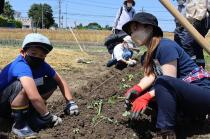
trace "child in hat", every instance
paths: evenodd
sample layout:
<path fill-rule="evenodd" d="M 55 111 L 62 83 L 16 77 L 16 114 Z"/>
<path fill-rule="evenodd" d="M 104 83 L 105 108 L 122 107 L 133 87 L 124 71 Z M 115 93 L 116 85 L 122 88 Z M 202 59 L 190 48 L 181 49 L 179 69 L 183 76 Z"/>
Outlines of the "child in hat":
<path fill-rule="evenodd" d="M 66 82 L 45 60 L 47 55 L 53 48 L 48 38 L 41 34 L 35 33 L 31 33 L 26 36 L 24 40 L 22 45 L 22 49 L 16 59 L 15 59 L 3 69 L 0 74 L 0 117 L 10 117 L 11 113 L 14 119 L 14 123 L 12 127 L 12 131 L 17 137 L 24 138 L 26 137 L 31 138 L 37 136 L 36 132 L 33 131 L 32 126 L 35 129 L 39 129 L 56 126 L 62 123 L 61 118 L 49 112 L 46 105 L 46 101 L 52 94 L 56 89 L 58 85 L 66 101 L 66 106 L 64 110 L 65 114 L 72 115 L 79 115 L 78 107 L 74 101 L 71 94 L 70 89 Z M 30 113 L 28 112 L 30 108 Z"/>

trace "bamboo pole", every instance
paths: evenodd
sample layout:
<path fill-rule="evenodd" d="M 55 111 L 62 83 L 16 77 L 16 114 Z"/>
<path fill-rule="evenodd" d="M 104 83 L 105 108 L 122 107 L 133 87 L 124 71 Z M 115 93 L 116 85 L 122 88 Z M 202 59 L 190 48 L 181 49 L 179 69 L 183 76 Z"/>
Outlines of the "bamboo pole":
<path fill-rule="evenodd" d="M 166 9 L 174 16 L 185 29 L 187 29 L 188 32 L 189 30 L 189 32 L 193 37 L 201 46 L 202 47 L 205 49 L 208 54 L 210 54 L 210 45 L 204 37 L 191 25 L 187 19 L 183 17 L 177 9 L 171 4 L 169 0 L 159 0 Z"/>

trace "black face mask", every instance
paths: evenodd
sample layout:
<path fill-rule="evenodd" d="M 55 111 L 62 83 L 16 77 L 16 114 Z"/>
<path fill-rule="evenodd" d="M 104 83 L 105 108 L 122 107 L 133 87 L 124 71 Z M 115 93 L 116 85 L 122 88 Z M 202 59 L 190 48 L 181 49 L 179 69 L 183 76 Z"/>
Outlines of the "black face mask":
<path fill-rule="evenodd" d="M 126 7 L 127 11 L 130 12 L 132 8 L 133 7 Z"/>
<path fill-rule="evenodd" d="M 38 68 L 44 61 L 44 59 L 39 58 L 32 56 L 31 56 L 27 54 L 26 53 L 25 59 L 31 68 Z"/>

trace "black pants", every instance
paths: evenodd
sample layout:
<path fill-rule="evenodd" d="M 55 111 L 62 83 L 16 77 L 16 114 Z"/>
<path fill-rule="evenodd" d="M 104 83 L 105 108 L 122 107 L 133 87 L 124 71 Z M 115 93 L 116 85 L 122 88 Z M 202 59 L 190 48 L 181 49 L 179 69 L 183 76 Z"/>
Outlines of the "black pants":
<path fill-rule="evenodd" d="M 164 129 L 174 129 L 174 128 L 176 124 L 176 119 L 177 111 L 181 111 L 185 114 L 191 116 L 201 115 L 206 114 L 210 112 L 210 89 L 208 88 L 193 84 L 187 83 L 179 79 L 167 76 L 160 76 L 162 77 L 158 77 L 154 85 L 156 97 L 158 108 L 157 125 L 156 123 L 157 128 Z M 200 82 L 202 82 L 207 85 L 210 86 L 210 82 L 208 79 L 204 79 Z"/>
<path fill-rule="evenodd" d="M 11 104 L 12 102 L 21 91 L 23 88 L 21 83 L 18 79 L 17 81 L 15 81 L 7 87 L 1 92 L 0 93 L 0 116 L 3 117 L 10 117 L 11 111 Z M 43 85 L 37 86 L 38 90 L 38 93 L 39 91 L 40 95 L 44 95 L 46 93 L 50 92 L 51 90 L 55 90 L 57 87 L 57 82 L 53 79 L 48 77 L 44 77 L 43 80 L 44 80 Z"/>

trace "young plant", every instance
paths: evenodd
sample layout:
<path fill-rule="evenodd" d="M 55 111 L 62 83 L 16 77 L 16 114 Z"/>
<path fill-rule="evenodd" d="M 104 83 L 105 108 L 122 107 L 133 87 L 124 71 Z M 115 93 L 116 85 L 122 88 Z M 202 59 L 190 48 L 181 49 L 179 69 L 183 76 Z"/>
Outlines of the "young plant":
<path fill-rule="evenodd" d="M 130 85 L 126 84 L 126 82 L 125 78 L 122 78 L 120 85 L 120 90 L 121 90 L 131 87 Z"/>
<path fill-rule="evenodd" d="M 113 105 L 116 103 L 118 97 L 115 95 L 110 97 L 109 96 L 108 103 L 108 104 Z"/>
<path fill-rule="evenodd" d="M 116 124 L 118 123 L 117 120 L 114 120 L 108 117 L 102 115 L 103 100 L 101 99 L 96 101 L 95 101 L 90 105 L 87 107 L 90 109 L 94 109 L 96 110 L 96 114 L 92 119 L 92 124 L 94 127 L 99 123 L 104 120 L 106 120 L 111 123 Z M 113 101 L 114 100 L 110 100 L 110 102 L 112 101 L 113 104 Z M 116 96 L 112 97 L 115 98 L 115 97 L 117 98 Z"/>
<path fill-rule="evenodd" d="M 127 74 L 127 77 L 129 82 L 133 80 L 134 79 L 134 75 L 132 74 Z"/>
<path fill-rule="evenodd" d="M 128 111 L 125 111 L 122 115 L 123 117 L 127 117 L 131 115 L 132 114 Z"/>

